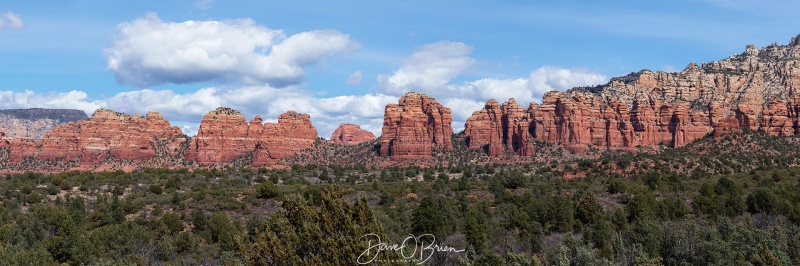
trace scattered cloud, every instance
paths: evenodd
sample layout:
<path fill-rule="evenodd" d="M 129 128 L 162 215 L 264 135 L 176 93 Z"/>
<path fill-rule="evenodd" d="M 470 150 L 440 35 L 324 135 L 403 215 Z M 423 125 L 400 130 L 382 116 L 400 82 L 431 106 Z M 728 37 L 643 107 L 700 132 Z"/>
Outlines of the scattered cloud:
<path fill-rule="evenodd" d="M 129 22 L 119 24 L 112 45 L 103 51 L 108 69 L 114 73 L 119 83 L 143 87 L 147 87 L 168 83 L 177 84 L 203 82 L 234 83 L 249 85 L 267 85 L 273 87 L 284 87 L 301 84 L 305 74 L 304 67 L 314 64 L 329 56 L 352 51 L 358 48 L 359 44 L 346 35 L 333 30 L 319 30 L 303 32 L 286 37 L 283 31 L 271 29 L 257 25 L 253 20 L 245 19 L 222 21 L 202 21 L 168 22 L 163 21 L 154 13 L 150 13 L 142 18 Z"/>
<path fill-rule="evenodd" d="M 436 99 L 443 105 L 451 109 L 452 119 L 453 117 L 452 125 L 454 132 L 458 132 L 464 129 L 464 124 L 466 120 L 472 113 L 481 109 L 485 106 L 485 101 L 463 98 L 448 98 L 440 99 Z"/>
<path fill-rule="evenodd" d="M 352 85 L 357 85 L 361 83 L 362 77 L 361 71 L 356 71 L 350 75 L 347 80 L 347 84 Z"/>
<path fill-rule="evenodd" d="M 24 28 L 24 23 L 21 18 L 17 14 L 10 11 L 8 11 L 1 17 L 0 18 L 0 31 L 1 31 L 7 28 L 16 30 L 20 30 Z"/>
<path fill-rule="evenodd" d="M 213 0 L 195 0 L 194 2 L 194 6 L 199 9 L 203 10 L 207 10 L 211 8 L 213 5 L 215 1 Z"/>
<path fill-rule="evenodd" d="M 474 64 L 476 60 L 468 56 L 473 50 L 471 46 L 458 42 L 441 41 L 423 46 L 417 50 L 404 60 L 403 65 L 391 75 L 380 75 L 377 77 L 378 85 L 385 93 L 396 95 L 401 95 L 409 91 L 415 91 L 423 93 L 427 93 L 437 91 L 447 87 L 450 80 L 456 77 Z"/>
<path fill-rule="evenodd" d="M 199 127 L 199 123 L 179 123 L 179 125 L 177 124 L 173 124 L 173 126 L 179 126 L 184 134 L 190 136 L 196 136 L 198 132 Z"/>
<path fill-rule="evenodd" d="M 534 94 L 534 97 L 540 97 L 545 93 L 553 90 L 564 91 L 575 87 L 599 84 L 607 82 L 607 78 L 603 75 L 589 72 L 583 69 L 568 69 L 549 66 L 539 68 L 531 74 L 528 81 L 528 89 L 532 90 Z"/>

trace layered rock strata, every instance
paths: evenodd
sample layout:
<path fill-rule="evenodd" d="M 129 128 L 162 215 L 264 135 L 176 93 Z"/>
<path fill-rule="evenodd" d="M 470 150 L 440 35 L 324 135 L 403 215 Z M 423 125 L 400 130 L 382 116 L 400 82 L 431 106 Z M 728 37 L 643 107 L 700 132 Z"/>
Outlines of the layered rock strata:
<path fill-rule="evenodd" d="M 530 139 L 561 144 L 573 151 L 582 152 L 590 148 L 634 150 L 638 147 L 651 146 L 680 147 L 709 134 L 717 137 L 746 128 L 763 131 L 771 135 L 788 136 L 800 134 L 800 97 L 797 93 L 800 88 L 800 35 L 785 46 L 773 45 L 760 49 L 751 45 L 746 47 L 745 52 L 719 61 L 698 65 L 692 62 L 681 72 L 670 73 L 645 70 L 616 78 L 603 85 L 573 89 L 566 93 L 550 92 L 545 95 L 541 105 L 533 103 L 520 116 L 518 111 L 508 112 L 494 100 L 488 101 L 484 109 L 473 114 L 465 125 L 465 133 L 471 149 L 483 149 L 492 157 L 512 150 L 521 156 L 527 144 L 514 142 L 513 125 L 519 130 L 527 122 Z M 523 129 L 519 138 L 527 137 Z M 511 99 L 507 106 L 516 106 Z M 514 116 L 519 124 L 512 122 Z"/>
<path fill-rule="evenodd" d="M 486 151 L 489 156 L 499 156 L 506 152 L 512 152 L 522 156 L 533 156 L 534 150 L 530 134 L 530 124 L 532 118 L 527 110 L 518 105 L 513 98 L 501 105 L 494 99 L 488 101 L 485 105 L 484 109 L 473 113 L 466 122 L 464 132 L 469 149 L 480 149 Z"/>
<path fill-rule="evenodd" d="M 248 123 L 240 112 L 229 108 L 221 107 L 203 116 L 197 136 L 192 138 L 186 156 L 186 160 L 196 162 L 201 165 L 225 164 L 246 155 L 251 156 L 251 166 L 262 166 L 272 164 L 283 158 L 289 157 L 303 149 L 310 148 L 317 138 L 317 132 L 311 123 L 309 115 L 290 111 L 280 115 L 277 123 L 264 123 L 259 115 Z"/>
<path fill-rule="evenodd" d="M 434 99 L 424 94 L 410 92 L 399 99 L 398 104 L 388 104 L 385 109 L 384 121 L 382 131 L 380 155 L 389 156 L 393 159 L 423 159 L 431 157 L 432 149 L 449 150 L 453 148 L 451 137 L 453 133 L 451 110 L 443 106 Z"/>
<path fill-rule="evenodd" d="M 172 126 L 158 112 L 150 112 L 144 117 L 137 115 L 128 115 L 105 109 L 99 109 L 89 119 L 55 127 L 52 131 L 48 132 L 38 141 L 30 139 L 13 139 L 7 142 L 11 149 L 8 163 L 16 164 L 28 159 L 32 159 L 44 161 L 75 161 L 79 163 L 81 169 L 93 169 L 107 160 L 145 161 L 154 158 L 159 151 L 159 145 L 168 153 L 176 156 L 185 139 L 180 128 Z"/>

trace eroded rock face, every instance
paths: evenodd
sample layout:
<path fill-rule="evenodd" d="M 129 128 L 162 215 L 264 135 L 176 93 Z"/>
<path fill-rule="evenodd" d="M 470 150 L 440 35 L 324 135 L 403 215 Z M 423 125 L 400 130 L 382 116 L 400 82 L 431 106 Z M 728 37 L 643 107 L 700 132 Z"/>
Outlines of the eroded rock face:
<path fill-rule="evenodd" d="M 502 105 L 498 104 L 494 99 L 489 100 L 483 109 L 473 113 L 473 115 L 467 119 L 464 133 L 470 149 L 480 149 L 486 151 L 489 156 L 497 156 L 502 155 L 505 151 L 513 152 L 521 156 L 532 156 L 534 153 L 529 131 L 531 118 L 527 110 L 518 105 L 516 101 L 512 98 Z"/>
<path fill-rule="evenodd" d="M 18 139 L 12 142 L 11 152 L 9 158 L 9 163 L 18 163 L 27 158 L 32 157 L 38 160 L 51 161 L 79 161 L 81 169 L 90 170 L 104 163 L 105 159 L 128 161 L 143 161 L 153 159 L 158 152 L 157 147 L 161 147 L 175 156 L 185 139 L 180 128 L 171 126 L 169 122 L 163 119 L 160 113 L 151 112 L 145 117 L 124 114 L 105 109 L 99 109 L 89 119 L 55 127 L 52 131 L 48 132 L 37 143 L 32 140 Z"/>
<path fill-rule="evenodd" d="M 353 145 L 372 140 L 376 139 L 375 135 L 371 132 L 361 129 L 360 125 L 350 124 L 341 124 L 332 134 L 330 139 L 333 143 L 341 145 Z"/>
<path fill-rule="evenodd" d="M 229 108 L 221 107 L 203 116 L 197 136 L 192 139 L 186 154 L 186 161 L 194 161 L 201 165 L 226 164 L 247 155 L 251 155 L 251 166 L 258 166 L 270 165 L 280 159 L 289 157 L 298 151 L 312 146 L 317 137 L 317 132 L 311 123 L 309 115 L 289 111 L 279 116 L 278 123 L 262 123 L 262 119 L 259 115 L 248 123 L 240 112 Z"/>
<path fill-rule="evenodd" d="M 430 158 L 433 148 L 448 150 L 453 148 L 451 138 L 453 132 L 451 124 L 452 120 L 451 110 L 443 106 L 433 98 L 423 94 L 409 92 L 401 98 L 397 104 L 388 104 L 385 109 L 384 122 L 382 129 L 381 146 L 380 155 L 389 156 L 393 159 L 410 158 Z"/>
<path fill-rule="evenodd" d="M 312 146 L 317 138 L 317 131 L 311 124 L 309 115 L 290 111 L 279 116 L 277 123 L 263 123 L 259 115 L 248 124 L 239 112 L 228 108 L 219 108 L 205 116 L 200 126 L 198 136 L 189 140 L 178 127 L 174 127 L 157 112 L 150 112 L 144 117 L 137 114 L 132 116 L 104 109 L 97 110 L 90 119 L 56 127 L 39 141 L 27 138 L 9 138 L 0 136 L 0 153 L 7 152 L 7 156 L 0 158 L 0 171 L 45 171 L 90 170 L 94 171 L 113 170 L 131 171 L 142 167 L 190 167 L 194 162 L 202 166 L 247 162 L 254 166 L 272 165 L 282 158 L 290 157 L 299 151 Z"/>
<path fill-rule="evenodd" d="M 647 100 L 637 99 L 631 108 L 626 104 L 613 98 L 605 99 L 591 93 L 579 92 L 564 93 L 552 92 L 545 95 L 542 106 L 529 110 L 535 122 L 531 130 L 534 134 L 534 139 L 547 142 L 563 144 L 575 152 L 582 152 L 591 147 L 613 149 L 632 150 L 639 146 L 658 146 L 681 147 L 714 131 L 729 132 L 739 130 L 739 123 L 733 110 L 714 102 L 708 106 L 692 108 L 688 102 L 665 103 L 659 100 Z"/>
<path fill-rule="evenodd" d="M 197 135 L 191 141 L 185 157 L 187 161 L 194 161 L 201 165 L 208 165 L 229 162 L 246 154 L 245 153 L 254 151 L 258 138 L 248 138 L 249 125 L 242 114 L 238 111 L 228 108 L 221 107 L 208 113 L 202 118 Z M 259 122 L 258 127 L 263 127 Z"/>
<path fill-rule="evenodd" d="M 546 94 L 541 105 L 532 102 L 526 110 L 522 108 L 512 99 L 501 106 L 491 99 L 483 109 L 474 113 L 465 123 L 465 136 L 471 149 L 483 149 L 489 156 L 497 156 L 509 150 L 523 156 L 534 155 L 531 140 L 560 144 L 575 152 L 584 152 L 593 147 L 601 149 L 628 150 L 633 151 L 640 146 L 681 147 L 712 132 L 726 133 L 736 131 L 748 123 L 748 114 L 752 112 L 744 106 L 735 110 L 723 103 L 713 103 L 707 106 L 692 108 L 688 102 L 679 102 L 670 104 L 657 100 L 636 100 L 632 109 L 623 102 L 613 99 L 605 99 L 591 93 L 577 91 L 568 93 L 552 92 Z M 737 116 L 743 117 L 741 123 Z"/>
<path fill-rule="evenodd" d="M 726 103 L 734 108 L 743 103 L 750 106 L 758 117 L 762 111 L 761 106 L 767 105 L 771 99 L 781 99 L 785 101 L 795 96 L 800 88 L 800 47 L 796 40 L 800 38 L 794 37 L 789 45 L 782 46 L 775 44 L 759 49 L 751 45 L 747 46 L 742 54 L 732 56 L 715 62 L 705 63 L 701 66 L 691 63 L 683 71 L 671 73 L 645 70 L 625 76 L 614 78 L 607 84 L 586 89 L 606 98 L 616 98 L 629 105 L 638 99 L 658 99 L 667 103 L 690 102 L 697 106 L 707 106 L 713 102 Z"/>
<path fill-rule="evenodd" d="M 680 147 L 711 133 L 716 137 L 745 128 L 764 131 L 770 134 L 785 136 L 800 134 L 800 98 L 795 96 L 800 86 L 800 47 L 797 36 L 788 46 L 773 45 L 760 49 L 749 45 L 744 53 L 700 66 L 692 62 L 683 71 L 674 73 L 643 71 L 612 79 L 609 83 L 593 87 L 573 89 L 566 93 L 552 92 L 545 95 L 541 105 L 532 103 L 526 111 L 530 124 L 529 130 L 535 140 L 561 144 L 575 152 L 582 152 L 592 147 L 631 150 L 639 146 L 663 146 Z M 474 114 L 466 125 L 467 133 L 475 143 L 470 143 L 470 148 L 491 147 L 486 151 L 491 155 L 501 150 L 491 146 L 498 141 L 493 132 L 499 132 L 491 114 L 496 107 L 488 104 L 486 108 Z"/>
<path fill-rule="evenodd" d="M 318 132 L 312 124 L 308 114 L 301 114 L 293 111 L 289 111 L 280 115 L 277 123 L 267 123 L 263 124 L 264 132 L 260 137 L 251 161 L 253 166 L 261 166 L 275 164 L 279 159 L 287 158 L 292 156 L 301 150 L 311 148 L 318 137 Z"/>

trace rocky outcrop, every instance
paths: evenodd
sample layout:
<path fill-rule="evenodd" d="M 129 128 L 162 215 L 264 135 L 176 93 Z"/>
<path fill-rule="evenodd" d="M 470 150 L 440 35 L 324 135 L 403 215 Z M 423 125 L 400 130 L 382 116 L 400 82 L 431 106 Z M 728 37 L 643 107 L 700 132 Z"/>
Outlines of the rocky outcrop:
<path fill-rule="evenodd" d="M 400 159 L 404 158 L 417 159 L 431 158 L 432 149 L 449 150 L 453 148 L 451 138 L 453 132 L 451 124 L 452 120 L 451 110 L 443 106 L 433 98 L 423 94 L 410 92 L 400 98 L 398 104 L 388 104 L 385 109 L 384 120 L 382 131 L 380 155 L 389 156 L 393 159 Z"/>
<path fill-rule="evenodd" d="M 333 143 L 341 145 L 353 145 L 372 140 L 376 139 L 375 135 L 371 132 L 361 129 L 360 125 L 350 124 L 341 124 L 332 134 L 330 139 Z"/>
<path fill-rule="evenodd" d="M 746 123 L 747 115 L 741 115 L 743 122 L 737 120 L 737 114 L 751 112 L 747 110 L 732 110 L 725 104 L 714 102 L 706 106 L 692 106 L 687 102 L 668 103 L 656 99 L 646 100 L 636 99 L 631 109 L 625 103 L 612 98 L 604 99 L 592 93 L 580 92 L 563 93 L 552 92 L 545 95 L 542 106 L 533 105 L 528 111 L 535 122 L 531 129 L 534 139 L 546 142 L 563 144 L 570 149 L 577 152 L 583 152 L 592 147 L 607 149 L 636 150 L 637 147 L 648 146 L 681 147 L 713 132 L 725 133 L 740 130 L 740 123 Z"/>
<path fill-rule="evenodd" d="M 530 121 L 532 120 L 530 114 L 524 109 L 512 98 L 507 102 L 501 105 L 494 99 L 489 100 L 483 109 L 472 114 L 466 121 L 464 133 L 469 149 L 480 149 L 485 151 L 490 156 L 497 156 L 501 155 L 507 151 L 516 153 L 521 156 L 532 156 L 534 151 L 530 136 Z"/>
<path fill-rule="evenodd" d="M 229 108 L 221 107 L 203 116 L 197 136 L 192 139 L 186 154 L 186 160 L 196 162 L 201 165 L 212 165 L 229 163 L 244 156 L 250 156 L 251 166 L 262 166 L 275 163 L 278 159 L 286 158 L 303 149 L 310 148 L 317 138 L 317 132 L 311 123 L 309 115 L 290 111 L 279 116 L 278 123 L 262 123 L 262 119 L 259 115 L 248 123 L 240 112 Z"/>
<path fill-rule="evenodd" d="M 630 105 L 637 99 L 657 99 L 670 104 L 678 102 L 688 102 L 695 106 L 707 106 L 713 102 L 726 103 L 735 108 L 742 103 L 749 105 L 758 117 L 761 112 L 760 106 L 767 105 L 771 99 L 780 99 L 787 100 L 798 95 L 800 87 L 800 45 L 796 44 L 800 36 L 792 39 L 789 45 L 782 46 L 775 44 L 759 49 L 752 45 L 748 45 L 742 54 L 734 55 L 720 61 L 705 63 L 700 66 L 694 63 L 689 64 L 683 71 L 672 73 L 644 70 L 621 77 L 611 79 L 609 83 L 594 87 L 576 89 L 590 91 L 606 98 L 615 98 Z"/>
<path fill-rule="evenodd" d="M 145 117 L 124 114 L 105 109 L 99 109 L 89 119 L 55 127 L 52 131 L 48 132 L 37 142 L 30 139 L 14 139 L 10 142 L 11 150 L 8 162 L 14 164 L 30 159 L 51 162 L 68 162 L 73 161 L 79 165 L 79 170 L 91 170 L 111 161 L 133 161 L 140 162 L 154 159 L 158 153 L 165 153 L 177 156 L 184 139 L 180 128 L 171 126 L 169 122 L 163 119 L 160 113 L 151 112 Z"/>
<path fill-rule="evenodd" d="M 744 53 L 716 62 L 699 65 L 691 63 L 683 71 L 674 73 L 643 71 L 612 79 L 609 83 L 599 86 L 573 89 L 566 93 L 550 92 L 545 95 L 541 105 L 533 103 L 519 115 L 513 115 L 520 124 L 515 124 L 506 119 L 510 113 L 491 99 L 483 109 L 473 114 L 464 126 L 469 148 L 485 150 L 491 157 L 512 150 L 519 154 L 517 146 L 524 143 L 512 141 L 514 129 L 528 122 L 529 139 L 560 144 L 573 151 L 583 152 L 591 148 L 633 150 L 644 146 L 680 147 L 709 134 L 717 137 L 746 128 L 763 131 L 773 135 L 787 136 L 800 134 L 800 97 L 796 93 L 800 86 L 800 35 L 787 46 L 772 45 L 761 50 L 749 45 Z M 520 136 L 525 137 L 523 129 Z"/>
<path fill-rule="evenodd" d="M 235 164 L 239 165 L 243 162 L 253 166 L 274 165 L 278 160 L 292 156 L 301 150 L 311 147 L 317 138 L 317 131 L 311 124 L 309 115 L 290 111 L 279 116 L 277 123 L 263 123 L 259 115 L 248 124 L 239 112 L 228 108 L 219 108 L 205 115 L 196 138 L 190 139 L 181 133 L 180 128 L 172 126 L 158 112 L 150 112 L 145 116 L 124 114 L 104 109 L 97 110 L 89 119 L 55 127 L 39 141 L 27 138 L 11 138 L 0 136 L 0 153 L 7 152 L 7 156 L 0 158 L 0 172 L 33 170 L 38 171 L 91 170 L 121 170 L 130 171 L 145 167 L 178 167 Z"/>
<path fill-rule="evenodd" d="M 318 137 L 318 132 L 312 124 L 308 114 L 301 114 L 293 111 L 289 111 L 280 115 L 277 123 L 263 123 L 264 130 L 256 147 L 252 160 L 252 166 L 258 166 L 271 165 L 281 159 L 290 157 L 304 149 L 311 148 Z M 258 122 L 258 117 L 254 120 Z"/>
<path fill-rule="evenodd" d="M 771 135 L 780 136 L 791 136 L 795 135 L 795 125 L 797 125 L 798 119 L 797 114 L 792 105 L 799 100 L 795 98 L 788 103 L 778 99 L 771 99 L 764 107 L 762 113 L 762 117 L 760 125 L 761 130 Z M 790 112 L 791 109 L 794 112 Z"/>
<path fill-rule="evenodd" d="M 196 136 L 192 138 L 186 154 L 186 160 L 191 161 L 195 161 L 202 165 L 229 162 L 245 154 L 254 150 L 257 140 L 252 138 L 247 138 L 249 129 L 249 126 L 243 115 L 238 111 L 228 108 L 221 107 L 206 114 L 202 119 Z M 260 126 L 260 117 L 257 117 L 259 121 Z"/>
<path fill-rule="evenodd" d="M 489 156 L 496 156 L 508 151 L 523 156 L 533 155 L 533 148 L 531 140 L 560 144 L 575 152 L 584 152 L 591 148 L 635 151 L 640 147 L 681 147 L 709 134 L 721 135 L 739 130 L 753 122 L 752 111 L 745 104 L 733 109 L 726 103 L 713 102 L 707 106 L 692 107 L 688 102 L 667 103 L 657 100 L 636 100 L 631 108 L 625 103 L 612 98 L 604 99 L 592 93 L 577 91 L 568 93 L 552 92 L 546 94 L 541 105 L 532 102 L 526 110 L 522 108 L 512 99 L 500 106 L 495 100 L 488 101 L 483 109 L 475 113 L 466 121 L 464 134 L 469 148 L 485 150 Z M 782 128 L 775 132 L 787 132 L 785 128 L 795 121 L 783 117 L 792 117 L 785 110 L 787 105 L 783 104 L 784 110 L 765 111 L 765 113 L 775 113 L 773 127 Z"/>
<path fill-rule="evenodd" d="M 0 130 L 6 133 L 7 137 L 12 138 L 29 138 L 37 140 L 41 138 L 45 133 L 51 130 L 56 126 L 87 119 L 88 118 L 84 112 L 79 110 L 65 109 L 48 109 L 34 108 L 32 109 L 14 109 L 0 110 Z"/>

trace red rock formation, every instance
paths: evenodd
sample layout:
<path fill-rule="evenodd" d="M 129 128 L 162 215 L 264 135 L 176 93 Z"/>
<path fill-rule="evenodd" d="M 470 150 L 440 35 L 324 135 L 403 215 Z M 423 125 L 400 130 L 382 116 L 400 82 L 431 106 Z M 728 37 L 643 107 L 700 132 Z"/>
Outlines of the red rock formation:
<path fill-rule="evenodd" d="M 591 148 L 635 151 L 637 147 L 646 146 L 682 147 L 709 134 L 718 137 L 747 128 L 760 130 L 775 136 L 790 136 L 800 134 L 800 97 L 790 98 L 788 102 L 777 99 L 768 100 L 759 118 L 748 103 L 739 103 L 734 109 L 726 102 L 712 102 L 706 106 L 692 107 L 689 102 L 667 103 L 657 99 L 636 99 L 631 111 L 625 103 L 612 98 L 604 98 L 592 93 L 574 91 L 570 93 L 552 92 L 545 94 L 542 106 L 532 102 L 527 110 L 520 108 L 513 99 L 501 106 L 494 100 L 488 101 L 483 109 L 474 113 L 465 124 L 465 135 L 470 149 L 483 149 L 490 156 L 497 156 L 506 151 L 513 151 L 524 156 L 521 152 L 533 148 L 517 145 L 528 143 L 530 139 L 559 144 L 574 152 L 584 152 Z M 516 135 L 529 140 L 524 142 L 515 142 Z"/>
<path fill-rule="evenodd" d="M 526 157 L 531 156 L 535 153 L 530 134 L 530 123 L 532 119 L 528 116 L 528 112 L 519 105 L 514 98 L 512 98 L 502 105 L 503 115 L 502 119 L 504 130 L 504 135 L 503 135 L 505 146 L 512 151 L 521 156 Z"/>
<path fill-rule="evenodd" d="M 541 141 L 561 144 L 575 152 L 584 152 L 591 147 L 610 149 L 634 150 L 638 146 L 656 146 L 660 145 L 678 147 L 683 146 L 714 131 L 727 132 L 738 130 L 739 124 L 734 112 L 725 105 L 713 104 L 705 110 L 692 109 L 687 102 L 679 102 L 671 105 L 655 100 L 636 100 L 631 111 L 625 103 L 612 98 L 604 99 L 590 93 L 580 92 L 563 93 L 559 92 L 550 92 L 545 95 L 541 106 L 533 102 L 525 112 L 527 119 L 531 121 L 529 128 L 532 138 Z M 486 138 L 490 123 L 487 115 L 493 104 L 488 104 L 484 110 L 475 113 L 467 123 L 465 134 L 472 139 L 488 144 L 491 140 Z M 470 142 L 471 148 L 476 147 Z"/>
<path fill-rule="evenodd" d="M 60 160 L 65 161 L 78 160 L 82 169 L 94 169 L 107 159 L 118 160 L 140 161 L 149 160 L 156 155 L 157 140 L 165 142 L 170 152 L 175 153 L 185 139 L 179 137 L 183 135 L 180 128 L 171 126 L 158 112 L 149 112 L 145 118 L 138 115 L 131 116 L 105 109 L 99 109 L 89 119 L 55 127 L 52 131 L 46 133 L 38 143 L 31 140 L 18 139 L 12 143 L 13 147 L 9 159 L 9 163 L 18 163 L 25 158 L 32 157 L 39 160 L 50 161 Z"/>
<path fill-rule="evenodd" d="M 737 120 L 742 127 L 748 128 L 755 131 L 758 127 L 758 119 L 757 114 L 751 107 L 748 103 L 739 103 L 735 112 L 735 116 Z"/>
<path fill-rule="evenodd" d="M 798 118 L 790 116 L 788 105 L 784 101 L 777 99 L 772 99 L 763 107 L 762 116 L 760 127 L 761 130 L 771 135 L 778 136 L 791 136 L 795 134 L 795 130 L 794 126 Z"/>
<path fill-rule="evenodd" d="M 361 129 L 359 125 L 351 124 L 341 124 L 332 134 L 330 139 L 333 143 L 341 145 L 353 145 L 372 140 L 376 139 L 375 135 L 371 132 Z"/>
<path fill-rule="evenodd" d="M 514 152 L 522 156 L 532 156 L 534 151 L 530 136 L 530 117 L 527 111 L 519 106 L 513 98 L 501 106 L 493 99 L 489 100 L 483 109 L 477 112 L 467 119 L 465 126 L 465 135 L 470 149 L 481 149 L 487 152 L 489 156 L 498 156 L 502 154 L 506 151 Z"/>
<path fill-rule="evenodd" d="M 385 111 L 380 154 L 384 156 L 389 156 L 393 159 L 408 158 L 429 158 L 432 153 L 432 148 L 447 150 L 452 149 L 451 137 L 453 133 L 451 124 L 452 118 L 450 109 L 443 106 L 434 99 L 423 94 L 409 92 L 399 100 L 399 104 L 387 104 Z"/>
<path fill-rule="evenodd" d="M 301 150 L 311 148 L 318 137 L 318 132 L 312 124 L 308 114 L 302 114 L 292 111 L 281 114 L 278 118 L 278 123 L 266 123 L 263 125 L 264 133 L 259 136 L 259 141 L 256 145 L 252 160 L 252 166 L 261 166 L 275 164 L 279 159 L 287 158 L 292 156 Z M 260 117 L 256 117 L 256 121 L 260 121 Z"/>
<path fill-rule="evenodd" d="M 253 138 L 247 138 L 250 129 L 247 122 L 242 114 L 238 111 L 228 108 L 221 107 L 206 114 L 202 119 L 196 136 L 192 138 L 185 159 L 189 161 L 194 161 L 201 165 L 206 165 L 230 162 L 254 150 L 257 140 Z M 257 127 L 262 127 L 259 122 Z M 256 117 L 260 121 L 260 117 Z"/>
<path fill-rule="evenodd" d="M 225 164 L 247 155 L 251 155 L 251 166 L 262 166 L 272 164 L 283 158 L 289 157 L 298 151 L 312 146 L 317 137 L 317 132 L 311 123 L 309 115 L 290 111 L 279 116 L 278 123 L 268 123 L 262 124 L 262 118 L 258 115 L 248 124 L 241 112 L 231 109 L 221 107 L 203 116 L 197 136 L 191 140 L 185 159 L 189 161 L 194 161 L 201 165 Z"/>
<path fill-rule="evenodd" d="M 465 135 L 468 139 L 470 149 L 484 148 L 491 157 L 513 147 L 513 151 L 526 150 L 532 146 L 519 149 L 515 146 L 521 142 L 510 145 L 515 137 L 512 133 L 519 132 L 520 138 L 532 138 L 541 141 L 562 144 L 569 149 L 576 152 L 584 152 L 591 147 L 631 150 L 640 145 L 649 146 L 664 145 L 678 147 L 685 145 L 711 132 L 714 125 L 721 129 L 736 128 L 733 112 L 729 111 L 711 123 L 708 112 L 689 108 L 688 103 L 680 103 L 673 105 L 663 104 L 657 101 L 636 101 L 632 113 L 625 103 L 612 99 L 602 99 L 591 94 L 551 92 L 545 95 L 542 106 L 532 102 L 527 110 L 518 107 L 515 100 L 505 104 L 506 108 L 499 108 L 495 101 L 490 100 L 483 110 L 474 113 L 465 124 Z M 506 143 L 501 149 L 492 147 L 500 147 L 494 143 Z M 505 118 L 512 118 L 520 123 L 510 122 Z M 518 110 L 512 112 L 506 110 Z"/>
<path fill-rule="evenodd" d="M 502 121 L 503 113 L 499 103 L 495 100 L 491 98 L 485 105 L 484 109 L 473 113 L 466 121 L 464 134 L 470 149 L 480 149 L 485 151 L 490 156 L 495 156 L 500 155 L 506 150 L 503 141 L 503 126 Z"/>

